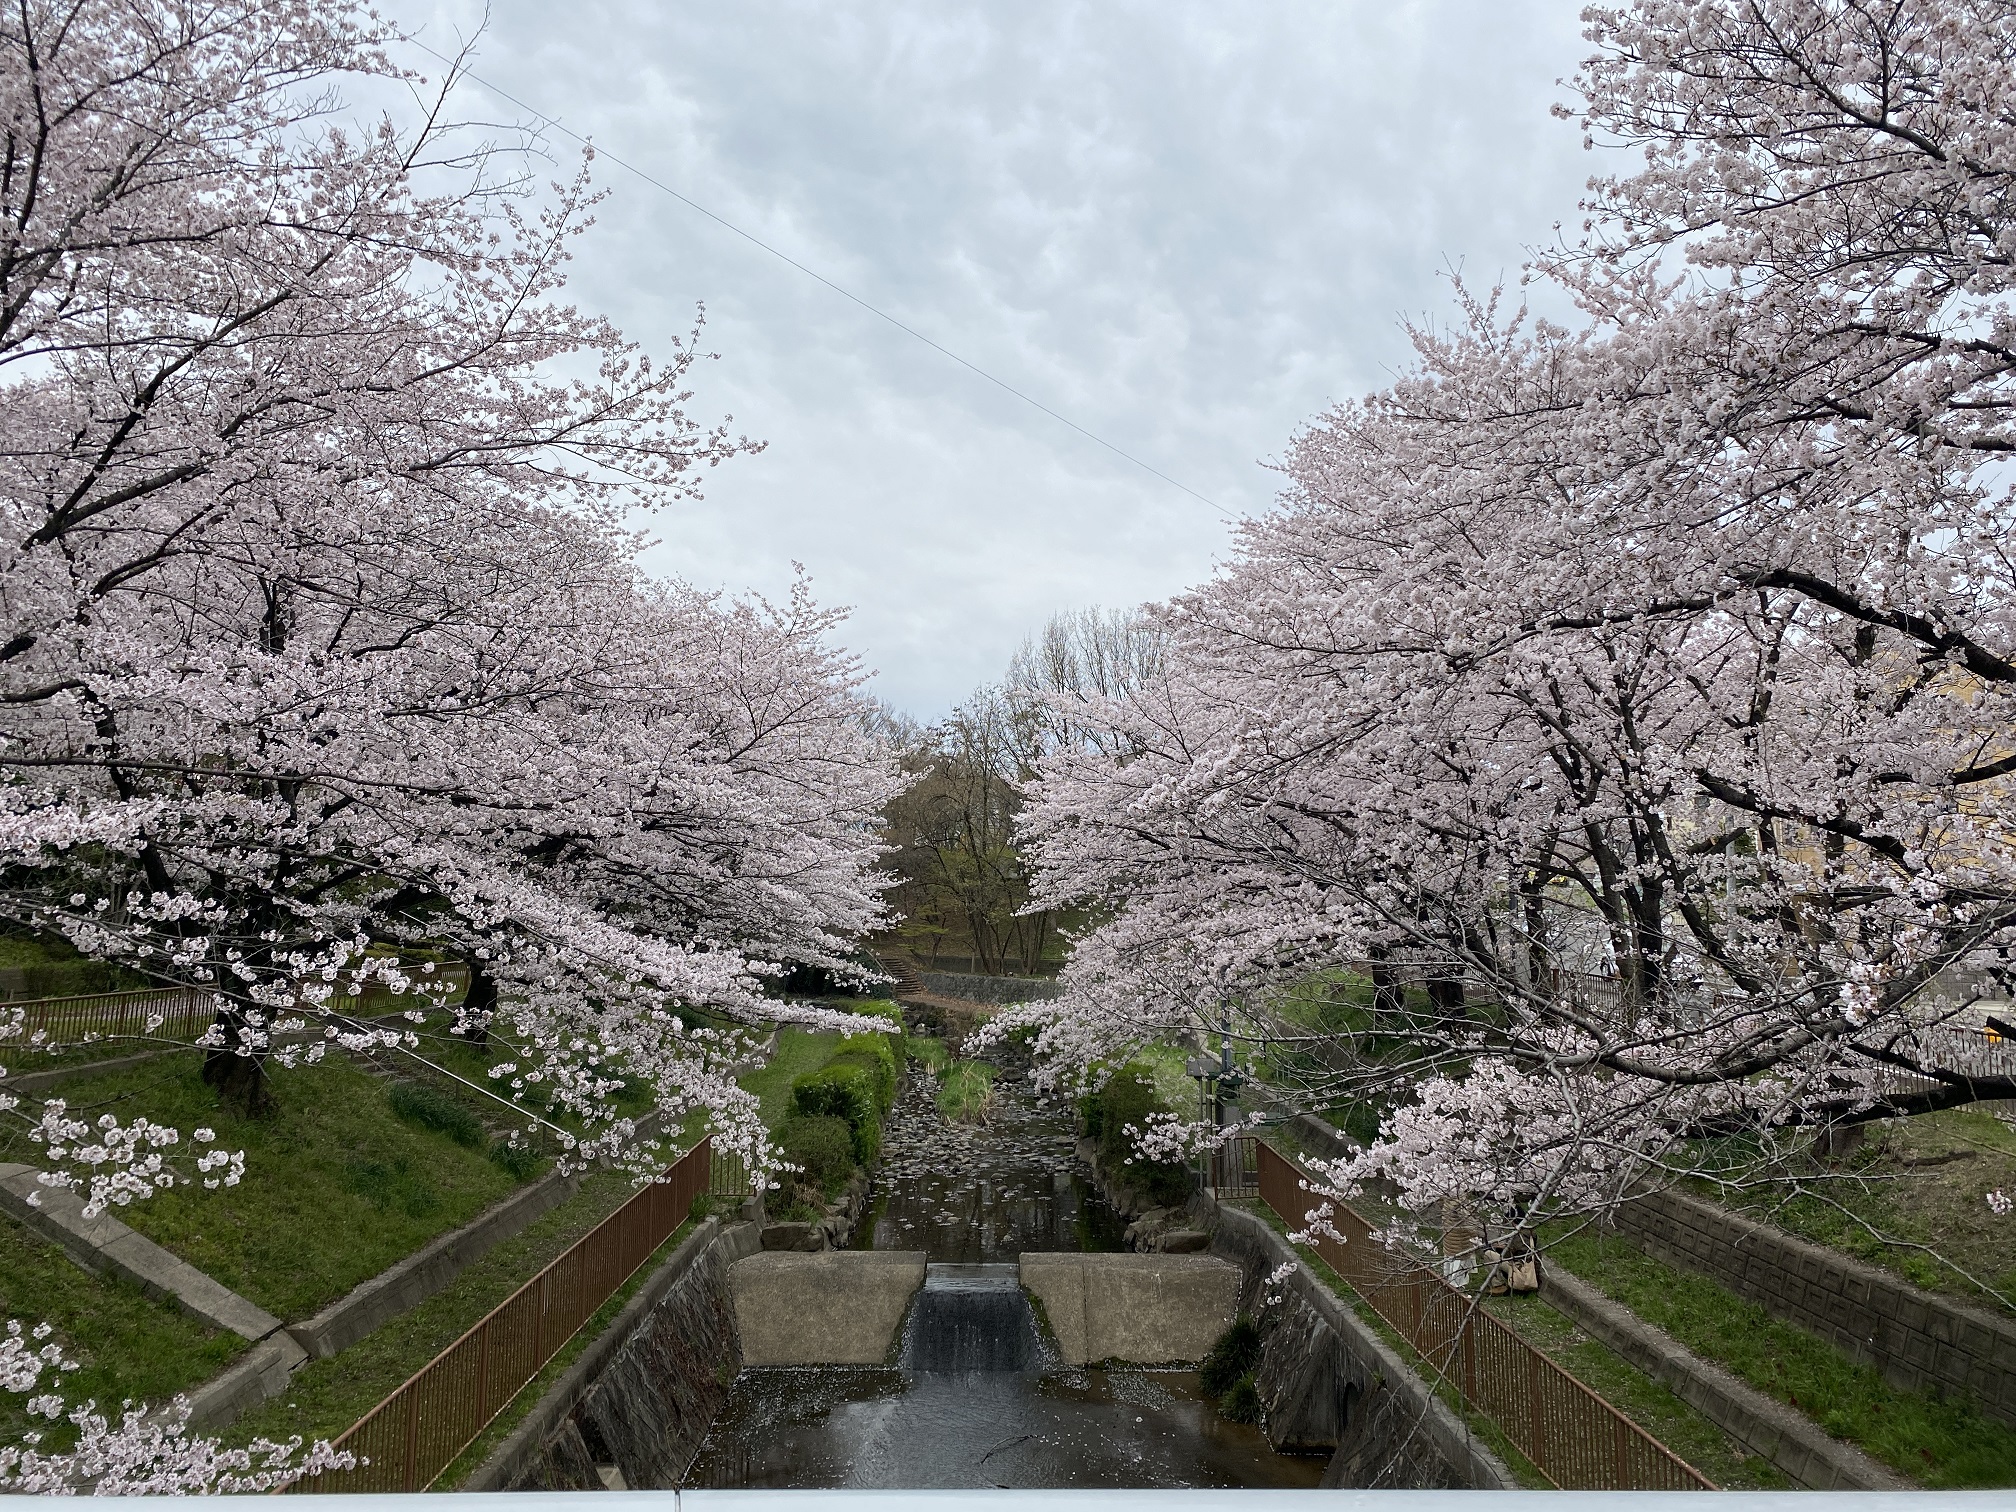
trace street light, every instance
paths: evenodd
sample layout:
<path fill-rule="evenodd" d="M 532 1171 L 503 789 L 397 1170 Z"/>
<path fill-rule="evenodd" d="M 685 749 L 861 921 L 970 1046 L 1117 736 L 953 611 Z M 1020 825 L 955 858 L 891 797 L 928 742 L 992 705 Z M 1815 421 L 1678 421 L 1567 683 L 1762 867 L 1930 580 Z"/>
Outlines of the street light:
<path fill-rule="evenodd" d="M 1229 1105 L 1236 1098 L 1243 1081 L 1234 1064 L 1231 1033 L 1232 1008 L 1229 1000 L 1221 1004 L 1220 1051 L 1216 1060 L 1207 1052 L 1189 1057 L 1185 1064 L 1186 1074 L 1198 1081 L 1200 1089 L 1200 1114 L 1208 1104 L 1212 1127 L 1220 1130 L 1228 1123 Z M 1200 1184 L 1210 1188 L 1208 1156 L 1200 1151 Z"/>

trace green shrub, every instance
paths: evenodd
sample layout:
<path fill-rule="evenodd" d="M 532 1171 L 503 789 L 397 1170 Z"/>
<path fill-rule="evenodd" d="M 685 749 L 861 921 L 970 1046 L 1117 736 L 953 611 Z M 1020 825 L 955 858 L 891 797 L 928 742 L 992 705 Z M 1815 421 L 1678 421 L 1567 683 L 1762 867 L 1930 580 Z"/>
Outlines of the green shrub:
<path fill-rule="evenodd" d="M 879 1150 L 879 1111 L 872 1074 L 860 1064 L 842 1064 L 837 1061 L 793 1081 L 793 1105 L 798 1113 L 815 1117 L 835 1117 L 845 1122 L 850 1131 L 854 1159 L 861 1165 L 871 1164 Z"/>
<path fill-rule="evenodd" d="M 1337 1105 L 1325 1111 L 1323 1117 L 1343 1133 L 1363 1144 L 1370 1144 L 1376 1140 L 1380 1132 L 1384 1115 L 1379 1104 L 1369 1101 L 1359 1100 Z"/>
<path fill-rule="evenodd" d="M 1241 1376 L 1219 1401 L 1218 1408 L 1220 1415 L 1230 1421 L 1240 1423 L 1257 1423 L 1262 1415 L 1262 1406 L 1252 1374 Z"/>
<path fill-rule="evenodd" d="M 432 1086 L 399 1082 L 390 1089 L 389 1100 L 395 1114 L 406 1121 L 445 1135 L 464 1147 L 475 1148 L 481 1144 L 483 1136 L 482 1124 L 466 1107 Z"/>
<path fill-rule="evenodd" d="M 1148 1161 L 1137 1157 L 1133 1138 L 1126 1131 L 1130 1123 L 1137 1131 L 1147 1128 L 1150 1114 L 1170 1112 L 1160 1099 L 1149 1072 L 1131 1063 L 1114 1074 L 1097 1094 L 1097 1127 L 1102 1159 L 1108 1170 L 1125 1184 L 1137 1188 L 1157 1206 L 1175 1206 L 1187 1201 L 1193 1183 L 1187 1165 L 1173 1161 Z"/>
<path fill-rule="evenodd" d="M 1080 1097 L 1078 1109 L 1082 1132 L 1085 1137 L 1098 1141 L 1102 1140 L 1104 1125 L 1104 1101 L 1101 1092 L 1093 1092 Z"/>
<path fill-rule="evenodd" d="M 21 985 L 14 995 L 23 998 L 61 997 L 143 989 L 156 985 L 149 978 L 111 963 L 82 956 L 68 941 L 58 938 L 7 932 L 0 935 L 0 965 L 21 971 Z"/>
<path fill-rule="evenodd" d="M 522 1143 L 513 1143 L 509 1138 L 498 1138 L 490 1147 L 487 1157 L 519 1182 L 527 1181 L 537 1172 L 542 1157 L 532 1146 Z"/>
<path fill-rule="evenodd" d="M 1199 1382 L 1206 1394 L 1214 1398 L 1221 1397 L 1231 1390 L 1241 1378 L 1249 1375 L 1258 1365 L 1261 1352 L 1261 1340 L 1256 1326 L 1249 1316 L 1241 1314 L 1214 1343 L 1199 1367 Z"/>
<path fill-rule="evenodd" d="M 851 1175 L 855 1165 L 852 1130 L 846 1121 L 834 1116 L 801 1114 L 784 1120 L 776 1132 L 776 1141 L 783 1156 L 801 1169 L 805 1183 L 816 1185 L 830 1197 L 836 1195 Z"/>
<path fill-rule="evenodd" d="M 856 1066 L 869 1076 L 878 1110 L 885 1113 L 893 1106 L 899 1075 L 896 1036 L 877 1031 L 845 1037 L 828 1066 Z"/>

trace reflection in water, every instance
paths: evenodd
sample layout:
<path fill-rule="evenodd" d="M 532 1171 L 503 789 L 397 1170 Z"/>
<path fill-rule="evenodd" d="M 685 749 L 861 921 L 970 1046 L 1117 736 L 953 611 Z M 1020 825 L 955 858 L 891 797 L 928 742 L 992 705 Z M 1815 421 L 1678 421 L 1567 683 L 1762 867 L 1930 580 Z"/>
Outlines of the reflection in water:
<path fill-rule="evenodd" d="M 1204 1400 L 1193 1371 L 1072 1369 L 1061 1365 L 1038 1331 L 1012 1262 L 1022 1251 L 1118 1250 L 1124 1223 L 1076 1168 L 1067 1114 L 1036 1107 L 1020 1079 L 1003 1074 L 996 1118 L 981 1129 L 946 1125 L 921 1088 L 911 1088 L 887 1124 L 873 1222 L 863 1224 L 863 1248 L 925 1250 L 933 1263 L 906 1322 L 900 1365 L 743 1371 L 686 1478 L 687 1486 L 722 1488 L 1044 1488 L 1315 1487 L 1323 1459 L 1275 1455 L 1258 1429 L 1227 1422 Z"/>
<path fill-rule="evenodd" d="M 997 1081 L 997 1110 L 987 1126 L 949 1124 L 934 1108 L 929 1077 L 915 1077 L 884 1126 L 883 1163 L 876 1176 L 876 1200 L 856 1242 L 859 1248 L 925 1250 L 934 1262 L 1012 1262 L 1023 1251 L 1107 1251 L 1120 1249 L 1125 1222 L 1091 1186 L 1075 1158 L 1069 1113 L 1036 1105 L 1023 1079 L 1004 1071 Z"/>
<path fill-rule="evenodd" d="M 1275 1455 L 1258 1429 L 1226 1422 L 1201 1398 L 1194 1371 L 1065 1371 L 1043 1377 L 1019 1372 L 907 1375 L 898 1369 L 751 1370 L 741 1376 L 685 1484 L 698 1487 L 1013 1488 L 1315 1487 L 1325 1460 Z"/>

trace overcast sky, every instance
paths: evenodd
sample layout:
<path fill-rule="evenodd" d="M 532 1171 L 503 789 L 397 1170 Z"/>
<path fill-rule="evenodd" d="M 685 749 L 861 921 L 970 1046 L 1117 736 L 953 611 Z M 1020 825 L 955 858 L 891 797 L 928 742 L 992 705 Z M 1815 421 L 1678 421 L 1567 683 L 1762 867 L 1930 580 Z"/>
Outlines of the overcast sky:
<path fill-rule="evenodd" d="M 1408 356 L 1401 318 L 1446 311 L 1448 267 L 1486 284 L 1569 221 L 1591 165 L 1574 126 L 1548 115 L 1581 54 L 1577 0 L 1246 0 L 1246 4 L 733 0 L 728 4 L 494 0 L 475 66 L 479 74 L 1235 514 L 1264 509 L 1278 487 L 1266 464 L 1326 404 L 1376 389 Z M 1230 543 L 1226 517 L 1028 406 L 605 160 L 596 177 L 612 194 L 575 259 L 574 297 L 650 347 L 684 331 L 704 301 L 714 361 L 698 371 L 693 413 L 767 441 L 767 450 L 711 473 L 704 500 L 658 513 L 651 567 L 708 586 L 778 592 L 802 562 L 822 601 L 854 606 L 846 636 L 891 702 L 928 719 L 999 674 L 1020 640 L 1058 609 L 1159 599 L 1207 576 Z M 477 0 L 410 0 L 392 13 L 444 50 L 483 21 Z M 524 119 L 472 85 L 465 109 Z"/>

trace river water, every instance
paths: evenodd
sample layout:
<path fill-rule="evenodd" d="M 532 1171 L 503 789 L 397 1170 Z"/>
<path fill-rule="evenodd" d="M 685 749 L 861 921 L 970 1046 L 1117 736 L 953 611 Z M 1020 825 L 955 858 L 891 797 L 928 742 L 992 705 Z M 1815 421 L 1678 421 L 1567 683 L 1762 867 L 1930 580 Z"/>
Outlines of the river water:
<path fill-rule="evenodd" d="M 930 1103 L 928 1079 L 916 1077 L 887 1122 L 875 1201 L 856 1246 L 927 1252 L 927 1277 L 906 1321 L 899 1361 L 888 1366 L 744 1370 L 688 1474 L 686 1486 L 725 1488 L 1048 1488 L 1313 1487 L 1325 1461 L 1274 1454 L 1257 1428 L 1225 1421 L 1202 1395 L 1194 1371 L 1066 1367 L 1042 1337 L 1016 1279 L 1015 1260 L 1023 1251 L 1118 1250 L 1125 1222 L 1090 1185 L 1075 1158 L 1069 1113 L 1039 1106 L 1022 1076 L 1010 1069 L 997 1080 L 997 1108 L 986 1126 L 949 1125 Z"/>

